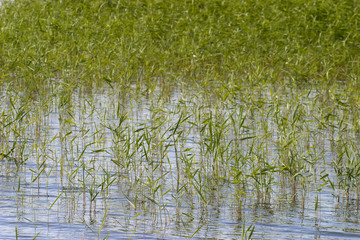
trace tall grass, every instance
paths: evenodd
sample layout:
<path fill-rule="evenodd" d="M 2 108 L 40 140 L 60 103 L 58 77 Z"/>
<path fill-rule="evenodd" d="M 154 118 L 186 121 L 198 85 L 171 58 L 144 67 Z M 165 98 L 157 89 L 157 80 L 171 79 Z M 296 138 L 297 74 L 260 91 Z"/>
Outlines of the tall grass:
<path fill-rule="evenodd" d="M 359 18 L 358 4 L 354 1 L 319 1 L 315 2 L 303 1 L 205 1 L 118 1 L 114 0 L 76 1 L 17 0 L 19 1 L 3 1 L 1 15 L 1 75 L 8 79 L 12 78 L 21 84 L 46 82 L 50 79 L 60 79 L 64 81 L 75 81 L 79 83 L 95 84 L 101 82 L 153 81 L 166 76 L 166 81 L 174 81 L 179 77 L 191 79 L 197 82 L 212 78 L 221 81 L 244 79 L 251 83 L 264 82 L 285 82 L 290 79 L 294 84 L 333 82 L 339 81 L 357 85 L 359 46 L 359 34 L 357 33 Z M 36 86 L 31 86 L 31 90 L 36 92 Z"/>
<path fill-rule="evenodd" d="M 295 203 L 300 200 L 304 212 L 307 204 L 314 204 L 316 215 L 321 209 L 321 191 L 330 189 L 339 201 L 359 200 L 359 153 L 357 143 L 359 136 L 359 33 L 360 12 L 357 1 L 271 1 L 234 0 L 212 1 L 78 0 L 74 1 L 60 0 L 2 1 L 0 14 L 0 160 L 4 163 L 1 169 L 8 175 L 15 174 L 14 182 L 18 197 L 23 199 L 28 183 L 41 192 L 45 184 L 47 191 L 58 191 L 47 200 L 49 211 L 66 211 L 68 222 L 82 222 L 100 239 L 111 227 L 135 234 L 140 226 L 148 227 L 149 221 L 156 235 L 166 236 L 166 228 L 177 230 L 175 235 L 189 238 L 206 236 L 214 218 L 219 218 L 223 208 L 236 214 L 236 222 L 242 229 L 242 238 L 249 238 L 256 233 L 256 225 L 249 224 L 245 210 L 251 200 L 266 207 L 282 202 Z M 121 217 L 112 215 L 122 207 Z"/>

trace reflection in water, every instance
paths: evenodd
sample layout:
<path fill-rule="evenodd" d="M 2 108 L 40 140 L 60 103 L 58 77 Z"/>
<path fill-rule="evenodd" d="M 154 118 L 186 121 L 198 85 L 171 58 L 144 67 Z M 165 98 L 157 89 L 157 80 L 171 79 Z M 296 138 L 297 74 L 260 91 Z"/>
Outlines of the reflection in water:
<path fill-rule="evenodd" d="M 355 239 L 360 235 L 358 201 L 350 194 L 349 199 L 340 196 L 339 192 L 343 193 L 343 187 L 332 189 L 332 183 L 338 183 L 332 165 L 336 149 L 342 147 L 334 139 L 339 138 L 339 132 L 316 125 L 314 109 L 319 108 L 311 99 L 317 97 L 313 92 L 299 97 L 304 105 L 293 108 L 283 99 L 272 96 L 267 88 L 254 93 L 239 92 L 238 97 L 230 96 L 225 104 L 211 94 L 192 91 L 182 92 L 175 88 L 144 91 L 131 87 L 125 90 L 99 89 L 59 89 L 59 93 L 24 105 L 18 93 L 9 92 L 1 99 L 2 122 L 9 122 L 2 131 L 2 158 L 0 181 L 0 223 L 2 227 L 1 239 L 28 238 L 47 239 L 136 238 L 163 239 L 202 238 L 242 238 L 244 221 L 247 229 L 254 222 L 255 230 L 253 237 L 272 239 Z M 287 128 L 291 120 L 295 127 L 289 133 Z M 14 95 L 10 106 L 9 95 Z M 297 125 L 299 118 L 304 121 Z"/>

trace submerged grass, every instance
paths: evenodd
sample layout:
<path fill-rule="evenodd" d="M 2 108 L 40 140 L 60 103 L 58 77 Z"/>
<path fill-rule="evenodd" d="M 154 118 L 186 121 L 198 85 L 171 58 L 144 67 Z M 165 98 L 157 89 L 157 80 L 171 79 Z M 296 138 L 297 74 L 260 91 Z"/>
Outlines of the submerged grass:
<path fill-rule="evenodd" d="M 173 236 L 190 238 L 221 234 L 223 229 L 214 223 L 214 219 L 232 218 L 236 226 L 230 234 L 246 239 L 259 234 L 247 210 L 259 205 L 265 208 L 285 203 L 300 204 L 302 211 L 314 208 L 316 220 L 321 209 L 321 194 L 324 190 L 332 192 L 338 202 L 359 202 L 360 163 L 359 158 L 359 67 L 360 45 L 359 26 L 360 14 L 358 1 L 271 1 L 234 0 L 216 1 L 150 1 L 110 0 L 78 1 L 17 0 L 2 2 L 0 14 L 0 143 L 1 172 L 13 177 L 20 208 L 34 207 L 34 203 L 26 197 L 30 186 L 38 191 L 36 196 L 48 196 L 43 206 L 53 213 L 62 214 L 67 222 L 84 224 L 94 238 L 106 238 L 121 231 L 127 238 L 140 232 L 163 237 Z M 36 217 L 23 216 L 22 220 L 35 222 L 36 238 L 44 233 L 36 230 Z M 21 235 L 20 226 L 16 226 L 16 238 Z"/>

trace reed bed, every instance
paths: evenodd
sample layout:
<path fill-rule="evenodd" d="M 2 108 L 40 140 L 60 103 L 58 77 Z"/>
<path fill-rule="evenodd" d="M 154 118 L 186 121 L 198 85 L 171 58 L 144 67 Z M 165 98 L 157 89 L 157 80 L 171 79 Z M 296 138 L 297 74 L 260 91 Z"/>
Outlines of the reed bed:
<path fill-rule="evenodd" d="M 10 194 L 16 203 L 15 237 L 20 238 L 29 234 L 34 238 L 47 236 L 64 238 L 79 224 L 77 238 L 189 238 L 226 237 L 246 239 L 264 234 L 256 226 L 265 219 L 256 210 L 276 211 L 293 203 L 298 210 L 314 216 L 316 228 L 328 192 L 336 203 L 358 206 L 360 173 L 359 156 L 359 45 L 359 14 L 357 1 L 204 1 L 117 1 L 18 0 L 2 2 L 0 14 L 0 102 L 0 151 L 1 173 L 11 184 Z M 222 221 L 234 223 L 227 233 L 222 232 Z M 41 223 L 55 223 L 54 236 Z M 248 211 L 256 212 L 255 217 L 250 217 Z M 68 227 L 69 231 L 58 230 Z"/>

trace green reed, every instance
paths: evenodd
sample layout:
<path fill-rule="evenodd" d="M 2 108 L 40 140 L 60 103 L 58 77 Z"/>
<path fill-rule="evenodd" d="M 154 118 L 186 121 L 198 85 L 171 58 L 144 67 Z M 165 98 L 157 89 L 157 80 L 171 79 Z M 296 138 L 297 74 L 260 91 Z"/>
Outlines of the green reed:
<path fill-rule="evenodd" d="M 241 1 L 146 1 L 114 0 L 76 1 L 19 0 L 2 2 L 0 14 L 0 95 L 0 159 L 7 174 L 24 171 L 31 173 L 30 184 L 37 183 L 38 188 L 54 178 L 59 190 L 47 209 L 61 208 L 62 200 L 72 214 L 80 209 L 90 218 L 89 224 L 98 221 L 97 238 L 110 224 L 113 198 L 121 199 L 121 205 L 130 215 L 122 216 L 126 226 L 135 225 L 147 218 L 165 228 L 173 221 L 188 238 L 202 236 L 209 222 L 208 207 L 220 207 L 222 193 L 226 202 L 235 207 L 239 222 L 243 224 L 241 237 L 246 239 L 257 233 L 254 224 L 246 228 L 243 208 L 249 198 L 263 204 L 273 204 L 280 201 L 296 202 L 300 195 L 303 206 L 310 201 L 306 196 L 315 192 L 315 210 L 319 211 L 321 204 L 320 192 L 325 188 L 344 193 L 344 200 L 350 201 L 354 189 L 357 202 L 359 198 L 359 153 L 357 143 L 359 131 L 358 111 L 359 99 L 359 35 L 356 31 L 360 12 L 356 3 L 352 1 Z M 17 189 L 20 195 L 26 180 L 19 176 Z M 173 218 L 171 206 L 176 208 Z M 14 162 L 16 170 L 9 167 Z M 95 215 L 100 211 L 101 220 Z"/>
<path fill-rule="evenodd" d="M 356 84 L 354 77 L 358 72 L 357 43 L 359 36 L 354 30 L 359 16 L 357 6 L 350 1 L 338 2 L 311 3 L 304 1 L 293 1 L 289 3 L 277 3 L 271 0 L 259 2 L 249 1 L 239 2 L 230 0 L 221 2 L 193 1 L 150 2 L 142 1 L 55 1 L 38 0 L 34 1 L 21 0 L 16 2 L 6 1 L 2 2 L 1 47 L 3 54 L 0 62 L 2 66 L 2 76 L 7 79 L 12 74 L 16 74 L 19 84 L 26 79 L 32 79 L 31 90 L 36 91 L 34 84 L 52 78 L 73 80 L 78 79 L 92 86 L 99 81 L 111 82 L 132 80 L 143 82 L 167 75 L 173 76 L 182 75 L 198 81 L 207 75 L 227 79 L 233 76 L 245 78 L 252 84 L 256 84 L 260 81 L 281 82 L 288 78 L 295 82 L 333 82 L 340 79 Z"/>

